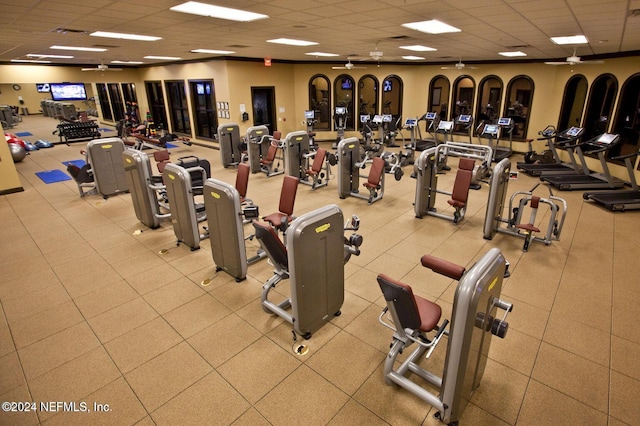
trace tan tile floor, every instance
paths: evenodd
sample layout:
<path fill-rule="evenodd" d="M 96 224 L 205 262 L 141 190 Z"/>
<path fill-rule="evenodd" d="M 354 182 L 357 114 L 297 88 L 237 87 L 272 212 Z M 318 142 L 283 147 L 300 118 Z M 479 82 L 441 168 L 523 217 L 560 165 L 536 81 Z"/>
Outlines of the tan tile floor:
<path fill-rule="evenodd" d="M 381 271 L 413 286 L 415 292 L 438 302 L 449 317 L 456 283 L 420 267 L 419 258 L 427 252 L 468 267 L 491 247 L 499 247 L 511 264 L 512 276 L 504 282 L 503 297 L 515 303 L 506 340 L 494 339 L 483 381 L 460 420 L 463 425 L 640 424 L 640 280 L 637 268 L 640 212 L 612 213 L 583 201 L 580 192 L 559 193 L 570 205 L 561 241 L 546 246 L 536 243 L 524 254 L 521 240 L 500 233 L 491 242 L 481 238 L 488 188 L 471 192 L 467 217 L 459 226 L 435 217 L 414 218 L 412 205 L 416 183 L 406 175 L 399 183 L 388 177 L 383 200 L 369 207 L 363 199 L 339 199 L 335 174 L 327 188 L 299 187 L 295 211 L 297 215 L 331 203 L 339 204 L 346 216 L 356 212 L 361 217 L 362 253 L 345 266 L 346 292 L 341 314 L 313 335 L 307 356 L 294 355 L 290 324 L 260 309 L 261 285 L 273 274 L 266 261 L 250 266 L 247 280 L 239 283 L 220 272 L 206 288 L 199 283 L 216 272 L 207 240 L 196 253 L 176 243 L 169 223 L 156 230 L 145 229 L 136 219 L 129 195 L 79 197 L 74 181 L 45 185 L 34 172 L 65 167 L 60 162 L 79 159 L 83 142 L 33 152 L 17 166 L 25 191 L 0 198 L 0 401 L 68 401 L 109 404 L 110 412 L 0 413 L 0 424 L 115 424 L 316 425 L 439 424 L 431 407 L 404 390 L 383 384 L 382 367 L 392 334 L 376 321 L 384 302 L 375 279 Z M 282 177 L 250 176 L 249 195 L 265 214 L 276 209 Z M 171 150 L 172 157 L 194 154 L 211 160 L 213 177 L 234 184 L 236 170 L 220 166 L 219 151 L 206 147 L 181 145 Z M 51 135 L 56 120 L 30 115 L 13 131 L 29 131 L 35 135 L 24 139 L 58 139 Z M 531 188 L 538 180 L 522 175 L 510 184 L 509 193 Z M 446 342 L 435 351 L 428 368 L 441 375 Z M 440 177 L 441 188 L 450 188 L 453 172 Z M 285 282 L 276 289 L 284 298 L 289 293 Z"/>

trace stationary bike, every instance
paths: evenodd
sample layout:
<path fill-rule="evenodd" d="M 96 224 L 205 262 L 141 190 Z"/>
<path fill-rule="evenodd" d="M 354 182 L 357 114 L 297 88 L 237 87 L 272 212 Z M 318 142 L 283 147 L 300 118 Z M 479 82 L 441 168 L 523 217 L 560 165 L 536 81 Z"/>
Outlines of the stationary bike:
<path fill-rule="evenodd" d="M 524 156 L 525 163 L 530 164 L 537 162 L 541 164 L 552 164 L 558 162 L 554 157 L 553 152 L 549 149 L 545 150 L 541 153 L 537 153 L 533 150 L 532 145 L 533 139 L 527 139 L 528 147 L 528 152 Z M 557 134 L 556 128 L 552 125 L 548 125 L 547 127 L 538 133 L 541 137 L 536 140 L 545 140 L 549 143 Z"/>

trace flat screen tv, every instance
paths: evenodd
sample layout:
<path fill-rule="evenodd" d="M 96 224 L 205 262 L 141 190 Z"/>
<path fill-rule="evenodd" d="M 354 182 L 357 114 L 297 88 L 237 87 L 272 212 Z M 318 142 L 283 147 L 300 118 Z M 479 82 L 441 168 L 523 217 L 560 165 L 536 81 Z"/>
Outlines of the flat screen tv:
<path fill-rule="evenodd" d="M 36 83 L 36 88 L 38 93 L 48 93 L 51 91 L 49 83 Z"/>
<path fill-rule="evenodd" d="M 77 101 L 86 100 L 87 96 L 85 87 L 84 83 L 50 83 L 51 94 L 54 101 Z"/>
<path fill-rule="evenodd" d="M 344 90 L 349 90 L 353 88 L 352 80 L 349 78 L 343 78 L 342 81 L 341 88 Z"/>

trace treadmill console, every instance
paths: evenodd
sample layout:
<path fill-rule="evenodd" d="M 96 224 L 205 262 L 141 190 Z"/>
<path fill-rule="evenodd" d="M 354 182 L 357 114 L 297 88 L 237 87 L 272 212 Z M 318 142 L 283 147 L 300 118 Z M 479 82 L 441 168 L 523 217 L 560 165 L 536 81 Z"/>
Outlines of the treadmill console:
<path fill-rule="evenodd" d="M 601 135 L 595 140 L 596 145 L 597 144 L 602 145 L 610 145 L 616 143 L 620 135 L 614 134 L 605 133 Z"/>
<path fill-rule="evenodd" d="M 306 110 L 305 113 L 305 118 L 308 119 L 314 119 L 315 117 L 315 115 L 314 110 Z"/>
<path fill-rule="evenodd" d="M 438 131 L 443 131 L 445 132 L 450 131 L 453 129 L 454 123 L 453 121 L 440 121 L 438 124 L 437 132 Z"/>
<path fill-rule="evenodd" d="M 360 115 L 360 122 L 362 123 L 366 123 L 370 120 L 370 116 L 367 114 L 362 114 L 364 115 Z"/>
<path fill-rule="evenodd" d="M 584 129 L 580 127 L 576 127 L 574 126 L 559 133 L 558 133 L 557 137 L 560 139 L 575 139 L 582 135 Z"/>
<path fill-rule="evenodd" d="M 390 114 L 384 114 L 382 117 L 382 121 L 385 122 L 392 122 L 392 115 Z"/>
<path fill-rule="evenodd" d="M 427 112 L 425 116 L 425 119 L 428 120 L 435 120 L 437 116 L 436 112 Z"/>
<path fill-rule="evenodd" d="M 373 123 L 382 123 L 382 115 L 374 115 L 373 119 Z"/>
<path fill-rule="evenodd" d="M 457 122 L 460 123 L 464 123 L 464 124 L 472 122 L 471 121 L 471 115 L 461 115 L 457 118 Z"/>
<path fill-rule="evenodd" d="M 498 138 L 499 129 L 499 125 L 495 124 L 485 124 L 482 134 L 487 135 Z"/>
<path fill-rule="evenodd" d="M 507 117 L 503 117 L 498 119 L 498 125 L 508 127 L 506 126 L 511 126 L 512 122 L 512 119 Z"/>
<path fill-rule="evenodd" d="M 346 115 L 346 107 L 336 107 L 335 110 L 335 114 L 338 115 Z"/>
<path fill-rule="evenodd" d="M 404 127 L 408 128 L 412 128 L 415 127 L 417 120 L 413 118 L 409 118 L 405 120 Z"/>

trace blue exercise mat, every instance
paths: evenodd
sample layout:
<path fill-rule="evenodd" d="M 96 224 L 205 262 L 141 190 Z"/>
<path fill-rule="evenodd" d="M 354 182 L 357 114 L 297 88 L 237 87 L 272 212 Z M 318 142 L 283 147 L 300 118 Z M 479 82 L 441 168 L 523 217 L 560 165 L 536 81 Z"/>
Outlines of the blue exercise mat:
<path fill-rule="evenodd" d="M 41 180 L 47 184 L 70 180 L 72 179 L 71 177 L 61 170 L 57 169 L 49 170 L 35 173 Z"/>
<path fill-rule="evenodd" d="M 98 128 L 98 131 L 103 132 L 110 132 L 115 130 L 108 128 L 107 128 Z"/>
<path fill-rule="evenodd" d="M 78 167 L 78 168 L 82 168 L 86 163 L 84 160 L 81 159 L 77 160 L 73 160 L 61 162 L 66 166 L 72 164 Z"/>
<path fill-rule="evenodd" d="M 168 149 L 173 148 L 179 147 L 177 145 L 170 143 L 166 143 L 165 147 Z"/>
<path fill-rule="evenodd" d="M 33 136 L 33 134 L 29 132 L 20 132 L 15 134 L 17 135 L 15 136 L 22 137 Z"/>

